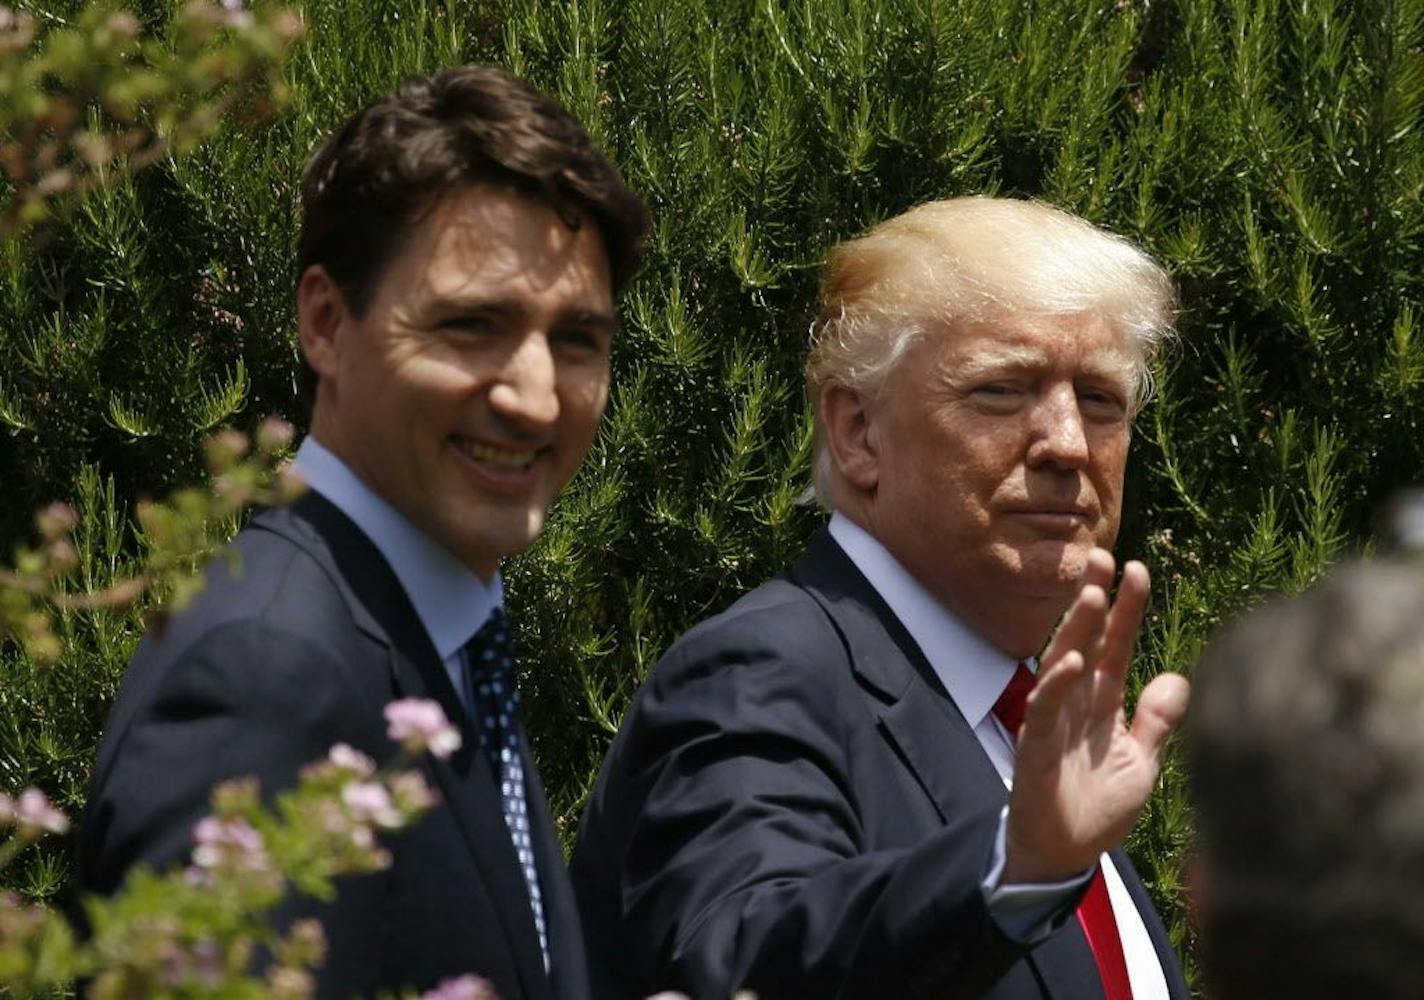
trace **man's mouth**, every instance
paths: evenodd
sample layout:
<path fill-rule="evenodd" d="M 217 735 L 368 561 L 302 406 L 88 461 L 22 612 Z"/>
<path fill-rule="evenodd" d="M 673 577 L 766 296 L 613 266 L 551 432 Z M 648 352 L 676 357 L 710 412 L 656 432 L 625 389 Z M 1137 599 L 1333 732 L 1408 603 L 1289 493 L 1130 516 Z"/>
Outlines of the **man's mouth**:
<path fill-rule="evenodd" d="M 451 439 L 454 445 L 466 456 L 477 461 L 502 468 L 515 469 L 523 469 L 531 465 L 539 455 L 539 449 L 511 449 L 492 445 L 463 437 L 456 436 Z"/>
<path fill-rule="evenodd" d="M 1029 509 L 1016 509 L 1011 512 L 1013 517 L 1023 523 L 1033 526 L 1035 530 L 1056 534 L 1063 532 L 1076 532 L 1092 524 L 1093 518 L 1089 512 L 1080 508 L 1047 506 Z"/>

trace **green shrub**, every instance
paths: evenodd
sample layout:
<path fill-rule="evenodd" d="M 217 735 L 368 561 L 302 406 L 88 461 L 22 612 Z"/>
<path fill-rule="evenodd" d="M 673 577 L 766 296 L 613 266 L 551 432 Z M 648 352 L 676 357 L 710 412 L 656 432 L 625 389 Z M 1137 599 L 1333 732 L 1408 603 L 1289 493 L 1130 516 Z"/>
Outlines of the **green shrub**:
<path fill-rule="evenodd" d="M 820 261 L 829 246 L 923 199 L 982 192 L 1047 199 L 1138 241 L 1167 264 L 1183 289 L 1182 344 L 1157 373 L 1158 395 L 1137 423 L 1120 553 L 1144 557 L 1155 574 L 1155 600 L 1137 676 L 1190 665 L 1206 633 L 1271 590 L 1299 588 L 1344 551 L 1365 546 L 1375 501 L 1424 471 L 1424 137 L 1424 4 L 1419 0 L 1184 0 L 1003 3 L 999 0 L 561 0 L 465 4 L 391 0 L 312 0 L 304 9 L 309 33 L 287 76 L 294 103 L 269 129 L 225 128 L 205 147 L 78 203 L 73 212 L 0 249 L 0 340 L 7 363 L 0 377 L 0 462 L 9 503 L 0 514 L 0 539 L 24 540 L 31 510 L 55 498 L 84 496 L 99 578 L 135 551 L 125 532 L 135 499 L 196 477 L 203 431 L 225 419 L 248 431 L 270 411 L 298 422 L 291 295 L 296 188 L 304 158 L 320 134 L 404 75 L 460 61 L 497 60 L 561 98 L 615 157 L 656 214 L 649 262 L 623 302 L 612 398 L 600 440 L 537 545 L 507 568 L 530 728 L 556 815 L 571 836 L 588 785 L 630 694 L 673 637 L 791 560 L 821 517 L 795 500 L 807 481 L 809 423 L 799 374 Z M 0 652 L 0 774 L 12 789 L 37 780 L 74 810 L 104 705 L 140 626 L 137 613 L 67 618 L 62 666 L 40 670 L 12 647 Z M 1179 765 L 1173 760 L 1130 846 L 1179 943 L 1190 952 L 1178 891 L 1189 826 Z M 61 864 L 32 872 L 31 889 L 53 886 Z M 163 25 L 170 7 L 149 1 L 144 22 Z M 67 17 L 73 3 L 30 4 Z"/>

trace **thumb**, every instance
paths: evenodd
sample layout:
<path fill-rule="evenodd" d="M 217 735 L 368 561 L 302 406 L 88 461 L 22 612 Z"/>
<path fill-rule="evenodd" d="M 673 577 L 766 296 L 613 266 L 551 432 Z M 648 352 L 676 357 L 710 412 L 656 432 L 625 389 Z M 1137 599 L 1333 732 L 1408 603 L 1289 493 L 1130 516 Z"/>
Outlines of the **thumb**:
<path fill-rule="evenodd" d="M 1131 733 L 1134 739 L 1156 759 L 1168 737 L 1181 721 L 1185 714 L 1189 699 L 1190 686 L 1184 677 L 1175 673 L 1164 673 L 1152 680 L 1140 694 L 1132 722 Z"/>

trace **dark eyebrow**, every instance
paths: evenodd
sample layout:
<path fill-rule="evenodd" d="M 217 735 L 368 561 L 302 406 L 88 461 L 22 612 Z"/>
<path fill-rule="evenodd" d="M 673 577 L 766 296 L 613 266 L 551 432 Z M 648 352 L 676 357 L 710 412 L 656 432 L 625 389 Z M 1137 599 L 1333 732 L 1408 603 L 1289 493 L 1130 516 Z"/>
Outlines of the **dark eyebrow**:
<path fill-rule="evenodd" d="M 491 299 L 463 299 L 453 297 L 437 300 L 431 303 L 431 312 L 444 316 L 486 316 L 496 319 L 519 321 L 527 318 L 529 312 L 519 303 L 514 301 Z M 616 316 L 610 312 L 578 308 L 560 312 L 554 319 L 553 325 L 560 327 L 574 326 L 612 332 L 617 326 Z"/>
<path fill-rule="evenodd" d="M 560 325 L 576 326 L 611 331 L 615 329 L 617 325 L 616 317 L 612 314 L 597 310 L 589 310 L 579 309 L 560 314 Z"/>

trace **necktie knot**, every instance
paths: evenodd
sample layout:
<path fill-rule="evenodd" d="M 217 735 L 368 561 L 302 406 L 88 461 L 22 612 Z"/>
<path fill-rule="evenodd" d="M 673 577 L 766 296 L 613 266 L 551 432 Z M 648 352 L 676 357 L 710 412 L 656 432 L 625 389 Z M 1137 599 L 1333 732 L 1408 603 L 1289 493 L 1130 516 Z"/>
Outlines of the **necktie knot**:
<path fill-rule="evenodd" d="M 991 710 L 1012 737 L 1016 739 L 1022 727 L 1026 713 L 1028 696 L 1036 684 L 1036 677 L 1021 660 L 1012 677 Z"/>

